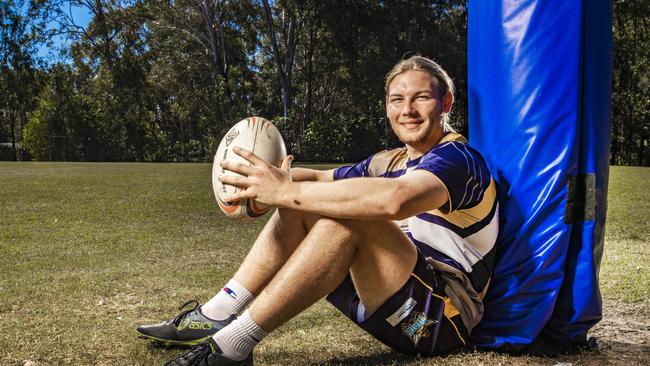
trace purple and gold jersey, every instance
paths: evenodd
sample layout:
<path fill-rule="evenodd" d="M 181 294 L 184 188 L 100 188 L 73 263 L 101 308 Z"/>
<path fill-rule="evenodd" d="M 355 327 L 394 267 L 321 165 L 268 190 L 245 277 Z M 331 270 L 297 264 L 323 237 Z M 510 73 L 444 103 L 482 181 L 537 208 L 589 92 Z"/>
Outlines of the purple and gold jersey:
<path fill-rule="evenodd" d="M 425 256 L 455 268 L 466 274 L 476 292 L 481 293 L 486 287 L 490 278 L 494 261 L 495 243 L 498 232 L 498 208 L 496 187 L 485 162 L 479 153 L 468 145 L 466 139 L 459 134 L 449 133 L 437 145 L 418 159 L 408 160 L 406 148 L 400 148 L 378 153 L 355 165 L 340 167 L 334 171 L 334 180 L 361 177 L 377 177 L 396 178 L 417 169 L 424 169 L 435 175 L 445 185 L 448 195 L 448 201 L 443 207 L 427 212 L 423 212 L 398 223 Z"/>

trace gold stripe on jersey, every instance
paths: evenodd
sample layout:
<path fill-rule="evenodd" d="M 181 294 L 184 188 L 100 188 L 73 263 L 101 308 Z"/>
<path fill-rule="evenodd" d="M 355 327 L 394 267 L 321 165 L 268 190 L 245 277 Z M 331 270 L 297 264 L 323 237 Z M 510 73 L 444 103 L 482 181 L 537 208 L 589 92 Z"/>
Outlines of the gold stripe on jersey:
<path fill-rule="evenodd" d="M 430 172 L 435 176 L 442 185 L 447 193 L 447 210 L 449 212 L 443 212 L 441 208 L 435 210 L 428 213 L 435 215 L 443 217 L 448 214 L 452 210 L 451 201 L 451 195 L 443 180 L 436 176 L 434 173 Z M 456 133 L 448 133 L 440 140 L 436 146 L 449 142 L 455 142 L 468 143 L 468 141 L 465 137 L 460 134 Z"/>
<path fill-rule="evenodd" d="M 368 167 L 368 173 L 370 177 L 378 177 L 407 168 L 408 154 L 406 148 L 398 148 L 380 152 L 373 156 Z M 465 137 L 457 133 L 449 133 L 440 140 L 436 146 L 447 142 L 454 141 L 465 143 L 467 143 Z"/>
<path fill-rule="evenodd" d="M 450 297 L 445 297 L 444 304 L 445 302 L 444 309 L 444 315 L 449 318 L 451 318 L 455 316 L 460 314 L 460 312 L 457 308 L 451 301 Z"/>
<path fill-rule="evenodd" d="M 436 209 L 428 212 L 429 214 L 441 217 L 452 224 L 461 228 L 466 228 L 486 218 L 490 213 L 495 203 L 497 192 L 495 183 L 492 178 L 490 184 L 483 194 L 483 198 L 476 206 L 466 209 L 456 210 L 450 213 L 445 213 L 440 209 Z"/>
<path fill-rule="evenodd" d="M 444 144 L 444 143 L 452 141 L 457 142 L 468 143 L 468 141 L 465 137 L 460 134 L 456 133 L 448 133 L 447 135 L 443 136 L 443 138 L 439 141 L 437 145 Z"/>
<path fill-rule="evenodd" d="M 407 151 L 403 147 L 381 152 L 376 154 L 372 159 L 369 165 L 368 170 L 369 176 L 374 177 L 378 177 L 388 173 L 406 169 L 406 162 L 408 159 Z"/>

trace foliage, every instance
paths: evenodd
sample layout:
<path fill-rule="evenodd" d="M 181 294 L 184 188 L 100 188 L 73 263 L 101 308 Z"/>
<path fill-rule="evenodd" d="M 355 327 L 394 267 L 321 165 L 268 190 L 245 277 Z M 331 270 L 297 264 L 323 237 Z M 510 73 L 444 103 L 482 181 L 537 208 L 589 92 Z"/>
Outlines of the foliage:
<path fill-rule="evenodd" d="M 24 144 L 36 160 L 49 160 L 50 155 L 49 142 L 47 138 L 49 135 L 49 131 L 48 120 L 51 116 L 51 105 L 47 100 L 41 99 L 37 108 L 37 109 L 33 112 L 29 122 L 25 127 L 23 134 Z"/>
<path fill-rule="evenodd" d="M 144 161 L 210 161 L 216 143 L 227 129 L 245 116 L 258 115 L 279 122 L 289 150 L 301 161 L 355 161 L 373 152 L 394 146 L 396 141 L 386 121 L 384 109 L 384 74 L 403 56 L 418 54 L 434 58 L 446 68 L 458 87 L 451 124 L 466 135 L 467 117 L 466 2 L 461 0 L 382 1 L 374 0 L 246 0 L 240 1 L 210 0 L 53 0 L 13 0 L 0 3 L 2 41 L 0 45 L 0 142 L 17 150 L 23 140 L 36 159 L 55 160 Z M 614 1 L 615 65 L 614 70 L 612 163 L 650 165 L 648 143 L 649 83 L 646 64 L 648 60 L 647 1 Z M 45 64 L 37 57 L 37 46 L 51 44 L 55 35 L 65 35 L 71 42 L 62 51 L 63 63 Z M 88 25 L 79 25 L 70 14 L 71 6 L 83 8 L 94 15 Z"/>
<path fill-rule="evenodd" d="M 50 76 L 41 91 L 36 109 L 30 114 L 29 120 L 24 129 L 24 144 L 29 149 L 36 160 L 64 160 L 75 161 L 96 160 L 98 152 L 105 143 L 99 139 L 102 135 L 96 123 L 96 116 L 89 113 L 94 109 L 89 99 L 75 91 L 73 81 L 74 76 L 73 71 L 69 66 L 57 65 L 50 70 Z"/>
<path fill-rule="evenodd" d="M 614 31 L 614 63 L 612 109 L 613 119 L 611 160 L 612 164 L 620 164 L 650 166 L 650 73 L 648 67 L 650 59 L 650 21 L 647 15 L 650 11 L 650 3 L 642 0 L 615 0 L 614 5 L 613 27 Z"/>
<path fill-rule="evenodd" d="M 33 57 L 37 43 L 43 34 L 44 24 L 41 11 L 42 7 L 39 1 L 8 0 L 0 2 L 0 143 L 11 143 L 11 149 L 10 160 L 18 160 L 21 156 L 19 146 L 22 139 L 22 129 L 26 122 L 29 111 L 33 109 L 39 84 L 39 77 Z"/>

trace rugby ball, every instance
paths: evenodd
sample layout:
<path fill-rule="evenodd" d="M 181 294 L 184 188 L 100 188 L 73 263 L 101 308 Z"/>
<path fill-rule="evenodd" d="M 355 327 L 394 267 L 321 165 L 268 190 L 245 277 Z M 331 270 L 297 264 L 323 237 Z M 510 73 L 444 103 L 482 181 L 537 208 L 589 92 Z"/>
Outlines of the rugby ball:
<path fill-rule="evenodd" d="M 223 174 L 230 175 L 239 175 L 235 173 L 224 169 L 220 166 L 221 161 L 227 160 L 244 164 L 251 165 L 248 161 L 231 151 L 236 145 L 252 152 L 256 155 L 267 162 L 279 167 L 283 159 L 287 156 L 285 144 L 279 131 L 270 121 L 259 117 L 249 117 L 235 124 L 226 134 L 221 141 L 214 158 L 212 173 L 212 181 L 215 198 L 221 210 L 230 218 L 244 220 L 253 219 L 261 216 L 268 211 L 270 207 L 250 199 L 245 199 L 240 201 L 226 202 L 224 198 L 237 192 L 241 189 L 232 185 L 222 184 L 219 180 L 219 176 Z"/>

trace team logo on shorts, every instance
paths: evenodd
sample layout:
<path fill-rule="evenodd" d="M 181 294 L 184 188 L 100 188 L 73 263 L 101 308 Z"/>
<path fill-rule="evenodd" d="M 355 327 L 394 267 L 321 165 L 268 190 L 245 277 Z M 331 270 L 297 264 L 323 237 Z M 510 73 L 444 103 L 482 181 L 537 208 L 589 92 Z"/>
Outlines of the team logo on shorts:
<path fill-rule="evenodd" d="M 398 310 L 385 320 L 392 326 L 395 327 L 412 312 L 418 302 L 412 298 L 409 298 Z"/>
<path fill-rule="evenodd" d="M 428 329 L 429 326 L 438 322 L 437 320 L 429 319 L 424 313 L 415 311 L 413 312 L 411 317 L 406 323 L 402 324 L 402 331 L 405 335 L 411 339 L 413 343 L 417 346 L 421 338 L 426 338 L 430 336 L 430 333 Z"/>

